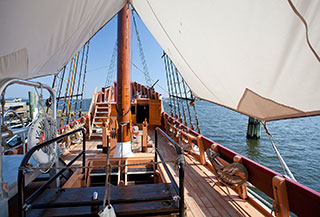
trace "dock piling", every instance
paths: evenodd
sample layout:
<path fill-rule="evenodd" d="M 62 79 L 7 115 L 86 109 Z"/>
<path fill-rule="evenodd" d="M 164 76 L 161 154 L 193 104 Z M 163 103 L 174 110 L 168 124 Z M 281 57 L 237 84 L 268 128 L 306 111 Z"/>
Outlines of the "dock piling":
<path fill-rule="evenodd" d="M 260 121 L 251 117 L 250 116 L 248 120 L 247 135 L 247 139 L 260 139 Z"/>

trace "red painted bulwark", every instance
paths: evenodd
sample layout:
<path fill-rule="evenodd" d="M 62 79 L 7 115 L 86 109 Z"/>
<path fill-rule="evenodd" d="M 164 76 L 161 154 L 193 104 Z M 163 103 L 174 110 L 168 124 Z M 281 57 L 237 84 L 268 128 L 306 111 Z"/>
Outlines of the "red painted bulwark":
<path fill-rule="evenodd" d="M 297 182 L 290 180 L 286 178 L 286 184 L 288 196 L 290 210 L 298 216 L 319 216 L 320 214 L 320 193 L 317 192 Z"/>
<path fill-rule="evenodd" d="M 286 184 L 288 196 L 289 204 L 290 211 L 300 216 L 317 216 L 320 212 L 320 193 L 317 192 L 309 188 L 294 181 L 290 180 L 286 178 Z M 282 176 L 282 175 L 259 164 L 245 157 L 240 155 L 242 158 L 242 162 L 248 171 L 249 176 L 248 181 L 260 190 L 270 197 L 273 198 L 272 178 L 277 175 L 278 176 Z M 225 160 L 231 164 L 233 157 L 238 154 L 221 145 L 214 142 L 206 137 L 202 136 L 204 148 L 205 150 L 209 148 L 213 144 L 217 144 L 219 151 L 221 157 Z M 196 132 L 183 125 L 179 122 L 170 116 L 166 113 L 163 114 L 167 119 L 171 119 L 175 122 L 180 124 L 180 126 L 186 129 L 191 133 L 196 136 L 201 135 Z"/>

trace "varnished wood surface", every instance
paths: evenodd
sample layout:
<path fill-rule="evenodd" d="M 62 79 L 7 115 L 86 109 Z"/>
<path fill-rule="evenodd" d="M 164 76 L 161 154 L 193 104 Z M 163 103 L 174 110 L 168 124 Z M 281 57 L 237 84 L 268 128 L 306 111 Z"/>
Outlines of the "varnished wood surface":
<path fill-rule="evenodd" d="M 185 163 L 185 203 L 187 207 L 187 216 L 192 216 L 196 217 L 201 216 L 228 216 L 232 217 L 237 216 L 264 216 L 264 214 L 246 200 L 240 199 L 233 190 L 220 184 L 215 178 L 215 176 L 211 170 L 205 166 L 201 165 L 199 161 L 193 156 L 187 153 L 185 156 L 186 165 Z M 159 139 L 159 149 L 166 161 L 168 161 L 168 167 L 173 174 L 178 184 L 178 170 L 175 170 L 172 161 L 175 161 L 176 156 L 174 148 L 170 145 L 160 136 Z"/>
<path fill-rule="evenodd" d="M 111 200 L 111 204 L 113 204 L 115 211 L 118 216 L 127 215 L 141 215 L 148 214 L 171 213 L 178 213 L 178 205 L 173 199 L 176 193 L 171 183 L 156 183 L 156 184 L 134 185 L 121 187 L 112 185 L 110 188 Z M 81 208 L 81 214 L 76 210 L 80 207 L 74 207 L 62 208 L 62 206 L 66 206 L 71 202 L 76 202 L 84 204 L 88 204 L 92 199 L 93 192 L 97 192 L 98 196 L 97 203 L 100 204 L 100 211 L 105 191 L 105 186 L 100 186 L 98 187 L 75 188 L 59 189 L 48 189 L 39 197 L 33 202 L 33 206 L 41 206 L 47 208 L 32 210 L 28 213 L 28 216 L 49 216 L 56 215 L 61 216 L 76 215 L 94 215 L 96 213 L 90 209 L 85 209 Z M 50 207 L 61 207 L 54 209 L 50 209 Z"/>
<path fill-rule="evenodd" d="M 254 206 L 246 200 L 241 199 L 233 190 L 220 184 L 215 178 L 215 176 L 209 168 L 200 164 L 196 157 L 186 154 L 185 158 L 186 162 L 185 169 L 185 198 L 186 212 L 187 216 L 192 216 L 196 217 L 201 216 L 265 216 L 258 208 Z M 168 166 L 178 184 L 178 170 L 174 170 L 174 163 L 172 163 L 176 158 L 175 152 L 172 146 L 165 141 L 161 136 L 158 136 L 159 140 L 159 149 L 166 161 L 168 161 Z M 101 144 L 101 140 L 87 141 L 87 158 L 101 155 L 101 150 L 96 148 L 98 144 Z M 62 158 L 68 162 L 81 151 L 81 145 L 73 145 L 70 149 Z M 148 131 L 150 143 L 154 143 L 154 130 L 150 130 Z M 76 165 L 81 166 L 81 159 L 74 164 Z M 160 168 L 164 168 L 161 165 L 160 163 Z"/>

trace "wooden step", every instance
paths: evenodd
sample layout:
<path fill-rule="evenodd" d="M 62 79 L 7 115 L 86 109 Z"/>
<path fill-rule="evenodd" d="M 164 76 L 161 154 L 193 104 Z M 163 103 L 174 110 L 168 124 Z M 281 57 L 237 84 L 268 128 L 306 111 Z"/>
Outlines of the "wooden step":
<path fill-rule="evenodd" d="M 96 124 L 94 123 L 101 122 L 106 122 L 108 119 L 108 117 L 94 117 L 93 123 Z"/>
<path fill-rule="evenodd" d="M 96 112 L 104 112 L 109 113 L 109 109 L 107 108 L 98 108 L 97 107 Z"/>
<path fill-rule="evenodd" d="M 97 106 L 96 109 L 99 110 L 99 109 L 102 110 L 108 110 L 110 108 L 107 106 Z"/>
<path fill-rule="evenodd" d="M 102 132 L 102 127 L 92 127 L 93 132 L 94 131 L 99 131 L 97 133 L 102 133 Z M 100 132 L 100 131 L 101 131 L 101 132 Z"/>
<path fill-rule="evenodd" d="M 102 134 L 97 133 L 93 133 L 90 135 L 90 139 L 102 139 Z"/>
<path fill-rule="evenodd" d="M 96 105 L 99 106 L 108 106 L 108 103 L 106 102 L 97 102 Z"/>
<path fill-rule="evenodd" d="M 108 112 L 96 112 L 95 115 L 95 117 L 108 117 Z"/>
<path fill-rule="evenodd" d="M 100 127 L 101 128 L 103 124 L 103 122 L 99 121 L 94 121 L 93 124 L 93 126 L 98 127 Z"/>

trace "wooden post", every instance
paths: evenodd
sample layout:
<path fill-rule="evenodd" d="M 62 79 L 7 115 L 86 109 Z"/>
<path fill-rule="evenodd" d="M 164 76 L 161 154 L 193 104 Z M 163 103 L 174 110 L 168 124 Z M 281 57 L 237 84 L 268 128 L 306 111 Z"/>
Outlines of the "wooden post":
<path fill-rule="evenodd" d="M 117 102 L 116 106 L 118 126 L 117 135 L 117 145 L 114 156 L 117 157 L 128 157 L 133 155 L 131 148 L 131 128 L 130 124 L 131 110 L 131 91 L 130 70 L 130 66 L 131 62 L 130 57 L 130 10 L 128 2 L 118 14 L 118 47 L 117 70 L 117 92 L 116 90 L 117 98 Z"/>
<path fill-rule="evenodd" d="M 248 120 L 247 135 L 247 139 L 260 139 L 260 122 L 258 120 L 251 117 L 250 116 Z"/>
<path fill-rule="evenodd" d="M 246 183 L 245 183 L 237 187 L 236 188 L 236 189 L 240 198 L 245 199 L 248 197 L 247 192 L 247 187 Z M 236 163 L 242 163 L 242 157 L 238 155 L 236 155 L 233 157 L 233 161 Z"/>
<path fill-rule="evenodd" d="M 87 139 L 90 139 L 92 133 L 91 120 L 91 115 L 89 112 L 86 120 L 87 132 Z"/>
<path fill-rule="evenodd" d="M 142 152 L 148 152 L 148 148 L 147 139 L 148 141 L 147 129 L 148 125 L 147 120 L 146 118 L 143 122 L 143 128 L 142 143 Z"/>
<path fill-rule="evenodd" d="M 274 197 L 274 201 L 273 208 L 277 217 L 289 217 L 290 215 L 289 204 L 288 199 L 286 186 L 285 179 L 282 177 L 278 176 L 274 176 L 272 180 L 273 190 Z"/>
<path fill-rule="evenodd" d="M 219 154 L 219 149 L 217 144 L 212 144 L 210 148 L 214 151 Z M 221 158 L 222 157 L 217 156 L 216 158 L 220 161 L 219 162 L 225 166 L 229 164 L 228 162 Z"/>
<path fill-rule="evenodd" d="M 102 145 L 103 153 L 107 153 L 108 141 L 108 129 L 107 122 L 103 122 L 102 131 Z"/>
<path fill-rule="evenodd" d="M 129 125 L 131 112 L 130 109 L 131 97 L 130 86 L 130 13 L 129 4 L 126 4 L 118 14 L 118 50 L 117 69 L 118 67 L 117 76 L 117 119 L 119 124 L 118 135 L 118 142 L 128 142 L 131 140 L 130 133 L 130 127 Z"/>
<path fill-rule="evenodd" d="M 204 165 L 206 164 L 206 160 L 204 148 L 202 140 L 202 136 L 200 134 L 197 138 L 197 142 L 200 154 L 200 162 L 203 166 Z"/>
<path fill-rule="evenodd" d="M 38 100 L 39 100 L 37 96 L 34 92 L 29 91 L 28 93 L 29 97 L 29 109 L 30 117 L 33 121 L 34 120 L 37 118 L 38 112 L 37 106 L 38 104 Z"/>

